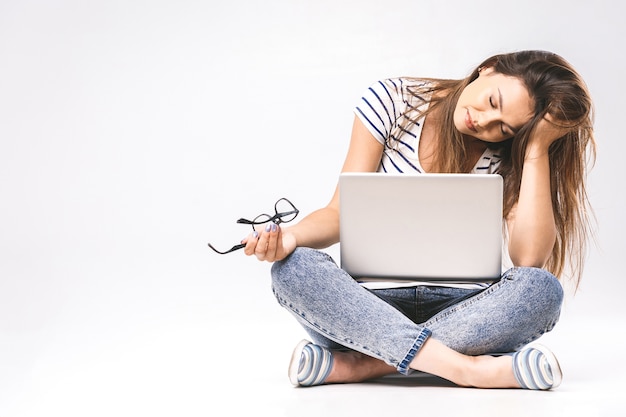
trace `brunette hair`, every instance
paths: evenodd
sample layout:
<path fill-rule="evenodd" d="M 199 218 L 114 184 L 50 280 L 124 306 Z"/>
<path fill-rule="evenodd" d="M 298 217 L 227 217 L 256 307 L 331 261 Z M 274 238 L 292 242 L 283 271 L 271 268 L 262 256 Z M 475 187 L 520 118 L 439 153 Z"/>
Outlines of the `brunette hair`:
<path fill-rule="evenodd" d="M 566 273 L 573 279 L 576 289 L 580 281 L 586 254 L 587 242 L 593 233 L 590 224 L 592 213 L 586 189 L 587 166 L 595 161 L 596 147 L 593 132 L 593 103 L 589 92 L 583 80 L 568 62 L 556 54 L 544 51 L 521 51 L 512 53 L 495 55 L 485 60 L 467 77 L 461 80 L 431 79 L 422 87 L 408 90 L 418 98 L 430 93 L 432 100 L 429 108 L 416 117 L 422 117 L 436 109 L 439 113 L 438 139 L 435 154 L 435 172 L 469 172 L 473 167 L 462 136 L 455 127 L 453 117 L 457 101 L 463 89 L 478 77 L 480 69 L 490 67 L 497 73 L 518 78 L 525 85 L 534 104 L 534 116 L 510 139 L 490 146 L 497 146 L 502 159 L 499 172 L 504 181 L 504 208 L 503 217 L 507 217 L 518 199 L 526 147 L 534 126 L 548 113 L 556 123 L 568 129 L 568 133 L 554 142 L 549 149 L 552 202 L 557 231 L 557 239 L 545 268 L 559 278 Z M 410 109 L 411 119 L 416 120 L 415 109 Z"/>

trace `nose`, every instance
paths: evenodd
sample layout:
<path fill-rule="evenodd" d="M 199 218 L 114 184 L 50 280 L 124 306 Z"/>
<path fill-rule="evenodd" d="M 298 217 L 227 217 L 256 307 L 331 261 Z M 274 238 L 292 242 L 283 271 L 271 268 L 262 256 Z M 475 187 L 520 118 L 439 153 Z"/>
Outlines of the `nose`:
<path fill-rule="evenodd" d="M 484 129 L 495 123 L 499 122 L 499 113 L 495 110 L 486 110 L 488 111 L 483 111 L 476 114 L 476 119 L 473 123 L 477 126 Z"/>

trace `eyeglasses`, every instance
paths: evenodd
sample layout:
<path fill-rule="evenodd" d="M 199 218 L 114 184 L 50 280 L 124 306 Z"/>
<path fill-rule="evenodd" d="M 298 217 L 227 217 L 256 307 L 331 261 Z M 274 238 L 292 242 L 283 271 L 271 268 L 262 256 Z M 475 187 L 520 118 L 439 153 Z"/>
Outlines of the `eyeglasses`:
<path fill-rule="evenodd" d="M 236 223 L 252 225 L 253 231 L 260 232 L 270 223 L 278 224 L 290 222 L 296 218 L 299 212 L 299 211 L 287 198 L 281 198 L 274 204 L 274 215 L 264 214 L 257 215 L 253 220 L 248 220 L 244 218 L 238 219 Z M 210 243 L 207 245 L 214 251 L 219 254 L 227 254 L 235 251 L 244 248 L 246 244 L 238 244 L 225 251 L 221 251 L 217 249 Z"/>

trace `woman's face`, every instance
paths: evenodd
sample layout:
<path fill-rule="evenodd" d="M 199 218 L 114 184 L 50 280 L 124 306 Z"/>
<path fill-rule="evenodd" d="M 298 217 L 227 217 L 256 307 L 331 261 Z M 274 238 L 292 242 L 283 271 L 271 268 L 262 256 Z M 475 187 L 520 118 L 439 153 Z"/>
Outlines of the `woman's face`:
<path fill-rule="evenodd" d="M 454 123 L 459 132 L 487 142 L 500 142 L 510 138 L 527 122 L 533 117 L 534 104 L 527 90 L 520 80 L 514 77 L 505 76 L 496 72 L 491 68 L 484 68 L 479 74 L 478 78 L 469 84 L 462 92 L 458 100 L 454 114 Z"/>

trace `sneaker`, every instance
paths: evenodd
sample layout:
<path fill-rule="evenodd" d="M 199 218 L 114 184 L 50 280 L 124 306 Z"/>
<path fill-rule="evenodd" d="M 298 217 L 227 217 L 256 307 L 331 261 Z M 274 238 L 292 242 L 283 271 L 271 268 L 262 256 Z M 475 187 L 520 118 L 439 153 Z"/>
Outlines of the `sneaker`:
<path fill-rule="evenodd" d="M 305 339 L 299 342 L 293 352 L 289 366 L 288 375 L 291 383 L 295 386 L 313 386 L 323 384 L 332 368 L 333 362 L 333 357 L 330 350 L 321 346 L 316 345 Z"/>
<path fill-rule="evenodd" d="M 549 349 L 542 345 L 538 344 L 532 344 L 513 354 L 513 367 L 515 378 L 522 388 L 537 390 L 547 390 L 558 387 L 562 380 L 562 372 L 559 364 L 555 356 Z"/>

